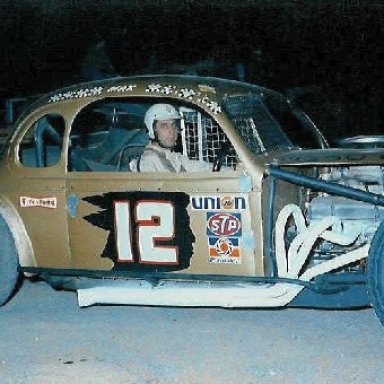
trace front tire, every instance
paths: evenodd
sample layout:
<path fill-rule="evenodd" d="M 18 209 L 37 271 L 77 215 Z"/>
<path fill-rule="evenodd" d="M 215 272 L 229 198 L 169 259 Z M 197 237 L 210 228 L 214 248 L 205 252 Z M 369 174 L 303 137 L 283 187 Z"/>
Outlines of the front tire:
<path fill-rule="evenodd" d="M 367 264 L 367 283 L 369 298 L 377 316 L 382 324 L 384 325 L 384 220 L 377 229 L 370 247 Z"/>
<path fill-rule="evenodd" d="M 4 305 L 8 300 L 15 289 L 18 279 L 19 275 L 18 266 L 19 266 L 16 246 L 11 232 L 8 225 L 2 217 L 0 217 L 0 236 L 1 240 L 0 255 L 0 306 Z"/>

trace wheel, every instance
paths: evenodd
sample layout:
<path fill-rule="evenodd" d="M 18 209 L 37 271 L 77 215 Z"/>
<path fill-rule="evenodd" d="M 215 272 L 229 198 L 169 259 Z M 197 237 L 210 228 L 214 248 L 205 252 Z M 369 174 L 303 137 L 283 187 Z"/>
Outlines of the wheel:
<path fill-rule="evenodd" d="M 14 240 L 9 228 L 7 224 L 4 219 L 0 216 L 0 237 L 2 240 L 0 251 L 0 306 L 6 303 L 15 289 L 18 279 L 19 275 L 18 268 L 18 259 L 17 252 Z"/>
<path fill-rule="evenodd" d="M 384 326 L 384 220 L 380 225 L 375 234 L 372 242 L 370 248 L 367 265 L 367 281 L 368 293 L 371 303 L 374 308 L 376 315 Z"/>

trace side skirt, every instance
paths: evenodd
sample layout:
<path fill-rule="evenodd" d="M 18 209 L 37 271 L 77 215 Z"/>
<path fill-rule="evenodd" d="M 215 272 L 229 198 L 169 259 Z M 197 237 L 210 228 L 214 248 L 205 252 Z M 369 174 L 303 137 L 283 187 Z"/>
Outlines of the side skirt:
<path fill-rule="evenodd" d="M 198 306 L 247 307 L 276 307 L 285 306 L 319 308 L 348 308 L 369 306 L 369 301 L 366 293 L 365 274 L 361 273 L 344 273 L 323 275 L 309 282 L 296 279 L 257 276 L 211 275 L 171 273 L 143 273 L 120 271 L 61 270 L 40 268 L 22 267 L 20 272 L 37 274 L 57 289 L 78 290 L 79 302 L 81 306 L 85 306 L 102 303 L 111 304 L 156 305 Z"/>

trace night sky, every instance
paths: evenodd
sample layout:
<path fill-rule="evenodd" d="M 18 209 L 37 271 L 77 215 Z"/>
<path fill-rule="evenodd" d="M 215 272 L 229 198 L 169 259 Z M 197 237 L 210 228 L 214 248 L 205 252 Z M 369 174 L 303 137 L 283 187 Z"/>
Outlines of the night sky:
<path fill-rule="evenodd" d="M 29 0 L 1 0 L 0 40 L 2 51 L 0 62 L 0 101 L 7 97 L 26 96 L 41 93 L 82 80 L 82 61 L 90 46 L 100 41 L 105 41 L 106 50 L 117 73 L 121 75 L 161 71 L 175 72 L 194 66 L 203 74 L 236 78 L 235 63 L 244 63 L 245 80 L 283 91 L 299 87 L 305 92 L 298 100 L 315 118 L 322 129 L 331 131 L 336 127 L 340 134 L 382 133 L 384 126 L 383 102 L 384 26 L 384 6 L 369 0 L 320 1 L 268 0 L 262 1 L 192 1 L 175 0 L 161 1 L 83 0 L 79 1 Z"/>

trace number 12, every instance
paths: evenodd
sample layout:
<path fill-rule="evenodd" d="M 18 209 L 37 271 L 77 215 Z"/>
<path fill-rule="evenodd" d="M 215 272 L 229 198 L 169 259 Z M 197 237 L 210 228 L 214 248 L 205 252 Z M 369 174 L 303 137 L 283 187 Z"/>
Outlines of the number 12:
<path fill-rule="evenodd" d="M 137 234 L 139 262 L 145 264 L 178 264 L 178 246 L 168 245 L 157 245 L 156 243 L 160 241 L 168 241 L 173 239 L 175 235 L 175 228 L 174 205 L 168 201 L 159 201 L 141 200 L 136 203 L 135 209 L 134 218 L 130 218 L 130 201 L 118 201 L 114 202 L 115 210 L 115 219 L 116 241 L 118 256 L 117 262 L 134 262 L 132 247 L 132 228 L 131 223 L 133 219 L 137 225 Z"/>

